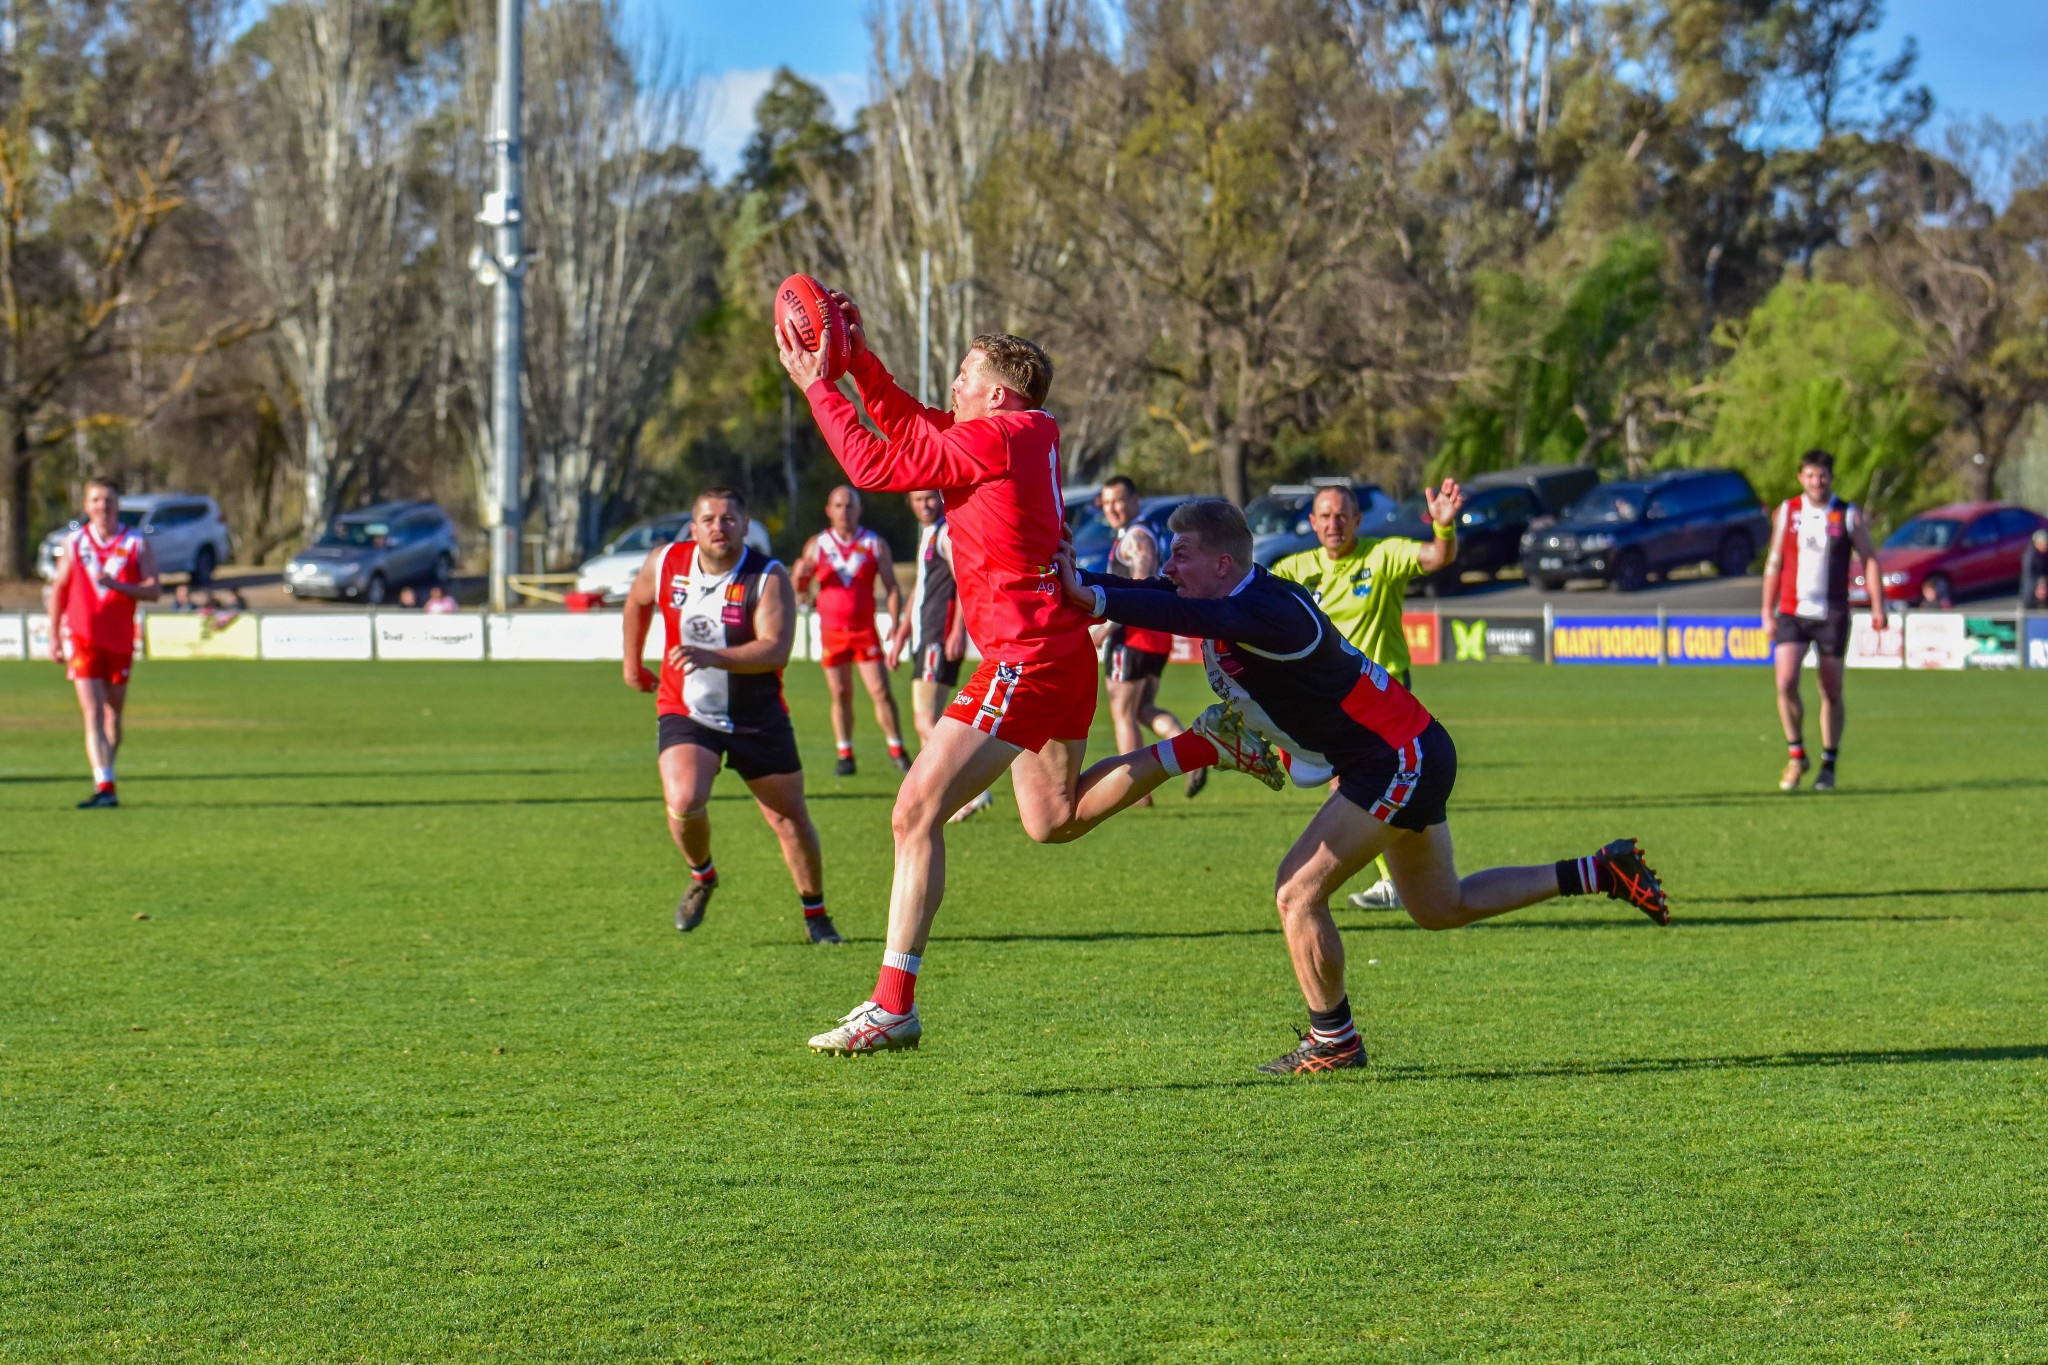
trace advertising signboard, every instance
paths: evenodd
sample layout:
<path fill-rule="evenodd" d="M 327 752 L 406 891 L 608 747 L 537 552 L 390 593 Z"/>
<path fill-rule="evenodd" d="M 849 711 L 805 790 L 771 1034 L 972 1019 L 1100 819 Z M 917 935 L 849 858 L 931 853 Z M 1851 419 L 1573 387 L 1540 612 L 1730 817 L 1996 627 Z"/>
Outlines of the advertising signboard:
<path fill-rule="evenodd" d="M 1438 619 L 1435 613 L 1403 612 L 1402 627 L 1413 665 L 1433 665 L 1441 662 L 1441 649 L 1438 631 Z"/>
<path fill-rule="evenodd" d="M 623 618 L 621 614 L 537 612 L 488 616 L 489 656 L 494 660 L 533 660 L 582 661 L 618 660 L 623 648 Z M 655 620 L 647 638 L 657 654 L 665 637 L 661 621 Z"/>
<path fill-rule="evenodd" d="M 1879 668 L 1898 669 L 1904 667 L 1904 612 L 1888 614 L 1886 630 L 1880 632 L 1873 630 L 1867 612 L 1852 615 L 1850 635 L 1845 656 L 1845 666 L 1853 668 Z"/>
<path fill-rule="evenodd" d="M 1667 617 L 1665 634 L 1666 658 L 1670 665 L 1703 666 L 1749 666 L 1770 664 L 1773 652 L 1771 636 L 1756 617 L 1687 615 Z"/>
<path fill-rule="evenodd" d="M 1461 617 L 1445 619 L 1445 642 L 1451 649 L 1447 661 L 1459 663 L 1486 662 L 1540 663 L 1542 656 L 1542 622 L 1540 617 Z"/>
<path fill-rule="evenodd" d="M 1656 616 L 1577 616 L 1556 618 L 1552 632 L 1552 657 L 1557 664 L 1599 664 L 1654 665 L 1658 662 L 1658 624 Z"/>
<path fill-rule="evenodd" d="M 25 617 L 19 614 L 0 614 L 0 660 L 22 660 L 28 657 L 28 633 Z"/>
<path fill-rule="evenodd" d="M 50 640 L 50 618 L 47 614 L 33 613 L 25 617 L 28 640 L 28 654 L 30 659 L 41 660 L 49 658 Z"/>
<path fill-rule="evenodd" d="M 370 660 L 373 656 L 372 621 L 370 615 L 329 615 L 321 613 L 290 613 L 264 616 L 260 621 L 260 655 L 267 660 Z"/>
<path fill-rule="evenodd" d="M 2032 669 L 2048 669 L 2048 618 L 2029 616 L 2026 623 L 2027 668 Z"/>
<path fill-rule="evenodd" d="M 485 656 L 485 629 L 482 614 L 456 613 L 431 616 L 379 612 L 374 619 L 377 657 L 381 660 L 482 660 Z"/>
<path fill-rule="evenodd" d="M 1960 669 L 1964 667 L 1969 648 L 1965 619 L 1959 614 L 1915 612 L 1907 616 L 1905 624 L 1904 667 L 1911 669 Z"/>
<path fill-rule="evenodd" d="M 177 613 L 151 612 L 143 619 L 148 657 L 153 660 L 232 659 L 257 659 L 260 651 L 260 632 L 257 618 L 247 614 L 224 616 L 211 613 Z"/>
<path fill-rule="evenodd" d="M 2005 669 L 2018 667 L 2020 662 L 2017 635 L 2017 621 L 1988 618 L 1965 618 L 1966 649 L 1965 664 L 1971 668 Z"/>

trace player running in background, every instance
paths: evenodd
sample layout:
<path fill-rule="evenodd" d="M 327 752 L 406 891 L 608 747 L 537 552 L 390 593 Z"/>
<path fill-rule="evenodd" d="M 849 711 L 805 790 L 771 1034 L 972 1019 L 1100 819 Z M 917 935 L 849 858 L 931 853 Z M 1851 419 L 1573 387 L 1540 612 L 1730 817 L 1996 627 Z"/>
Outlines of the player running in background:
<path fill-rule="evenodd" d="M 884 664 L 892 674 L 907 648 L 913 664 L 913 723 L 922 745 L 930 742 L 931 732 L 946 708 L 949 691 L 957 686 L 967 643 L 965 617 L 958 607 L 950 533 L 945 520 L 943 496 L 936 490 L 914 490 L 906 498 L 920 524 L 914 584 L 907 610 L 898 616 Z M 991 793 L 984 791 L 951 817 L 955 823 L 992 806 Z"/>
<path fill-rule="evenodd" d="M 722 758 L 745 782 L 777 840 L 795 885 L 810 942 L 843 943 L 825 909 L 819 838 L 807 811 L 800 760 L 779 677 L 793 646 L 797 610 L 789 576 L 778 562 L 744 542 L 748 523 L 743 498 L 729 487 L 704 489 L 695 501 L 689 535 L 652 551 L 633 583 L 624 607 L 624 677 L 630 687 L 658 694 L 658 762 L 671 835 L 689 867 L 692 882 L 676 908 L 676 928 L 688 933 L 701 923 L 718 878 L 712 856 L 707 805 Z M 658 680 L 642 663 L 645 640 L 656 609 L 665 625 L 665 646 Z"/>
<path fill-rule="evenodd" d="M 898 794 L 892 818 L 895 858 L 886 953 L 873 995 L 810 1044 L 817 1051 L 844 1055 L 916 1046 L 922 1033 L 914 998 L 916 972 L 945 886 L 944 826 L 948 818 L 1008 769 L 1026 834 L 1040 843 L 1069 838 L 1113 804 L 1118 792 L 1097 790 L 1080 772 L 1097 695 L 1087 616 L 1062 599 L 1053 561 L 1065 535 L 1055 420 L 1042 409 L 1053 373 L 1043 351 L 1028 341 L 997 333 L 975 338 L 951 386 L 951 413 L 925 407 L 902 390 L 866 346 L 858 309 L 842 294 L 833 295 L 852 335 L 850 374 L 880 438 L 865 428 L 853 403 L 823 377 L 829 336 L 816 352 L 804 350 L 787 326 L 776 330 L 781 362 L 806 399 L 829 445 L 855 485 L 886 490 L 940 489 L 945 500 L 961 607 L 983 661 L 933 730 Z"/>
<path fill-rule="evenodd" d="M 1306 586 L 1344 638 L 1406 687 L 1410 686 L 1410 654 L 1401 622 L 1408 584 L 1417 576 L 1435 572 L 1455 560 L 1457 514 L 1464 500 L 1457 484 L 1447 477 L 1439 490 L 1423 490 L 1434 534 L 1427 545 L 1397 536 L 1361 542 L 1357 535 L 1362 515 L 1350 486 L 1329 486 L 1315 494 L 1310 521 L 1320 546 L 1282 558 L 1271 567 L 1274 576 Z M 1373 886 L 1348 897 L 1356 909 L 1403 909 L 1384 856 L 1376 861 L 1378 876 Z"/>
<path fill-rule="evenodd" d="M 1145 728 L 1160 738 L 1169 740 L 1186 729 L 1175 715 L 1156 706 L 1156 697 L 1173 645 L 1173 635 L 1109 623 L 1092 631 L 1099 644 L 1106 640 L 1105 681 L 1117 743 L 1122 752 L 1137 751 Z M 1117 576 L 1140 579 L 1153 577 L 1164 559 L 1152 530 L 1138 520 L 1141 505 L 1134 481 L 1120 474 L 1106 481 L 1098 496 L 1098 504 L 1115 537 L 1109 556 L 1109 571 Z M 1185 794 L 1192 799 L 1207 781 L 1207 767 L 1193 769 L 1186 775 Z M 1136 804 L 1151 806 L 1148 795 Z"/>
<path fill-rule="evenodd" d="M 1286 753 L 1288 772 L 1299 786 L 1322 785 L 1334 775 L 1337 787 L 1280 863 L 1275 896 L 1298 982 L 1309 1007 L 1311 1027 L 1295 1050 L 1259 1068 L 1275 1074 L 1343 1069 L 1367 1064 L 1344 987 L 1344 947 L 1329 913 L 1328 896 L 1376 857 L 1385 854 L 1410 915 L 1423 929 L 1452 929 L 1556 897 L 1600 891 L 1668 924 L 1667 899 L 1632 838 L 1616 840 L 1593 854 L 1535 866 L 1495 868 L 1459 877 L 1445 810 L 1456 777 L 1456 750 L 1447 732 L 1396 679 L 1342 638 L 1306 590 L 1252 564 L 1252 536 L 1240 510 L 1225 500 L 1204 500 L 1179 507 L 1169 523 L 1176 534 L 1164 577 L 1133 583 L 1108 575 L 1075 573 L 1069 552 L 1060 563 L 1064 598 L 1095 617 L 1202 638 L 1211 685 L 1241 719 L 1250 740 L 1230 753 L 1204 733 L 1189 734 L 1098 766 L 1097 791 L 1117 794 L 1120 805 L 1192 764 L 1219 762 L 1257 772 L 1269 767 L 1248 751 L 1267 744 Z"/>
<path fill-rule="evenodd" d="M 134 649 L 136 604 L 159 599 L 160 583 L 154 554 L 144 537 L 119 523 L 119 488 L 110 480 L 92 479 L 85 486 L 85 522 L 62 541 L 48 595 L 51 660 L 66 664 L 84 719 L 85 745 L 95 784 L 94 795 L 77 804 L 79 809 L 117 808 L 116 761 L 122 738 L 124 708 Z"/>
<path fill-rule="evenodd" d="M 1809 645 L 1815 650 L 1822 701 L 1823 759 L 1813 787 L 1817 792 L 1836 789 L 1836 762 L 1844 728 L 1843 677 L 1850 624 L 1848 593 L 1853 557 L 1861 557 L 1869 591 L 1872 629 L 1882 632 L 1886 625 L 1886 605 L 1878 559 L 1860 508 L 1833 495 L 1834 459 L 1828 451 L 1813 448 L 1802 456 L 1798 472 L 1802 492 L 1777 508 L 1763 580 L 1762 625 L 1773 634 L 1778 707 L 1788 748 L 1788 762 L 1779 782 L 1781 790 L 1795 790 L 1810 765 L 1803 739 L 1802 662 Z"/>
<path fill-rule="evenodd" d="M 887 608 L 893 619 L 901 616 L 902 597 L 889 547 L 877 534 L 861 527 L 862 500 L 855 489 L 842 485 L 833 489 L 826 503 L 829 529 L 808 541 L 795 567 L 795 588 L 799 594 L 815 590 L 815 607 L 820 619 L 823 652 L 821 661 L 830 691 L 831 718 L 837 744 L 836 776 L 852 776 L 856 771 L 852 740 L 853 712 L 852 675 L 856 667 L 873 702 L 876 718 L 884 733 L 891 762 L 901 772 L 908 772 L 909 760 L 902 743 L 900 719 L 883 663 L 884 650 L 875 619 L 875 586 L 879 580 L 885 587 Z"/>

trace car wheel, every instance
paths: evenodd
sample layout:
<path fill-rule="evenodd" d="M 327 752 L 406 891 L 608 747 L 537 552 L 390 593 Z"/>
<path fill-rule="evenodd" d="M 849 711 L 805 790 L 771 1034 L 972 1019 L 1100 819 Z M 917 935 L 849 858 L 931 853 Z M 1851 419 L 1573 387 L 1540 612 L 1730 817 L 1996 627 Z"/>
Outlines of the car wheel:
<path fill-rule="evenodd" d="M 446 589 L 451 585 L 455 570 L 453 557 L 444 551 L 436 560 L 431 579 L 433 585 Z"/>
<path fill-rule="evenodd" d="M 384 574 L 380 571 L 372 574 L 366 587 L 364 596 L 367 603 L 373 606 L 381 605 L 386 601 L 387 585 Z"/>
<path fill-rule="evenodd" d="M 1753 557 L 1753 548 L 1747 533 L 1735 531 L 1726 535 L 1722 540 L 1716 554 L 1715 565 L 1718 573 L 1725 577 L 1737 577 L 1746 573 Z"/>
<path fill-rule="evenodd" d="M 1648 575 L 1645 559 L 1639 551 L 1629 550 L 1617 557 L 1614 565 L 1612 583 L 1617 590 L 1631 593 L 1640 591 L 1647 585 Z"/>
<path fill-rule="evenodd" d="M 204 586 L 211 582 L 216 561 L 214 548 L 210 545 L 201 545 L 195 556 L 190 576 L 191 583 L 196 586 Z"/>

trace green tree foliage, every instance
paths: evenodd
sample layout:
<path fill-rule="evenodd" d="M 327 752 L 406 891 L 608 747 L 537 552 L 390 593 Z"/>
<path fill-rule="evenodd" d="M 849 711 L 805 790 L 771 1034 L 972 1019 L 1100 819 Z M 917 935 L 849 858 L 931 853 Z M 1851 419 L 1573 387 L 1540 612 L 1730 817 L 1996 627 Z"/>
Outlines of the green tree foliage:
<path fill-rule="evenodd" d="M 1797 489 L 1797 462 L 1802 452 L 1818 446 L 1836 455 L 1837 485 L 1843 496 L 1865 504 L 1880 523 L 1899 518 L 1922 491 L 1922 457 L 1944 419 L 1913 381 L 1925 353 L 1910 332 L 1900 326 L 1883 300 L 1869 290 L 1838 282 L 1789 278 L 1779 284 L 1729 341 L 1735 349 L 1718 374 L 1718 409 L 1710 432 L 1694 451 L 1699 461 L 1742 470 L 1766 499 L 1788 496 Z"/>

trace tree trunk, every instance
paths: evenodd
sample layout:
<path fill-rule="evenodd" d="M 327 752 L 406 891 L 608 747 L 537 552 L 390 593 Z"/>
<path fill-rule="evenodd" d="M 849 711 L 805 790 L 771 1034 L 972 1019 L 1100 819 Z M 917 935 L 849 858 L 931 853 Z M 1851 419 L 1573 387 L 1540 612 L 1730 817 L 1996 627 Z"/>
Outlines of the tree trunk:
<path fill-rule="evenodd" d="M 34 551 L 30 542 L 33 460 L 22 423 L 10 423 L 10 438 L 7 442 L 8 466 L 4 483 L 7 501 L 6 517 L 0 527 L 0 563 L 5 565 L 7 576 L 18 579 L 32 578 L 34 571 Z"/>

